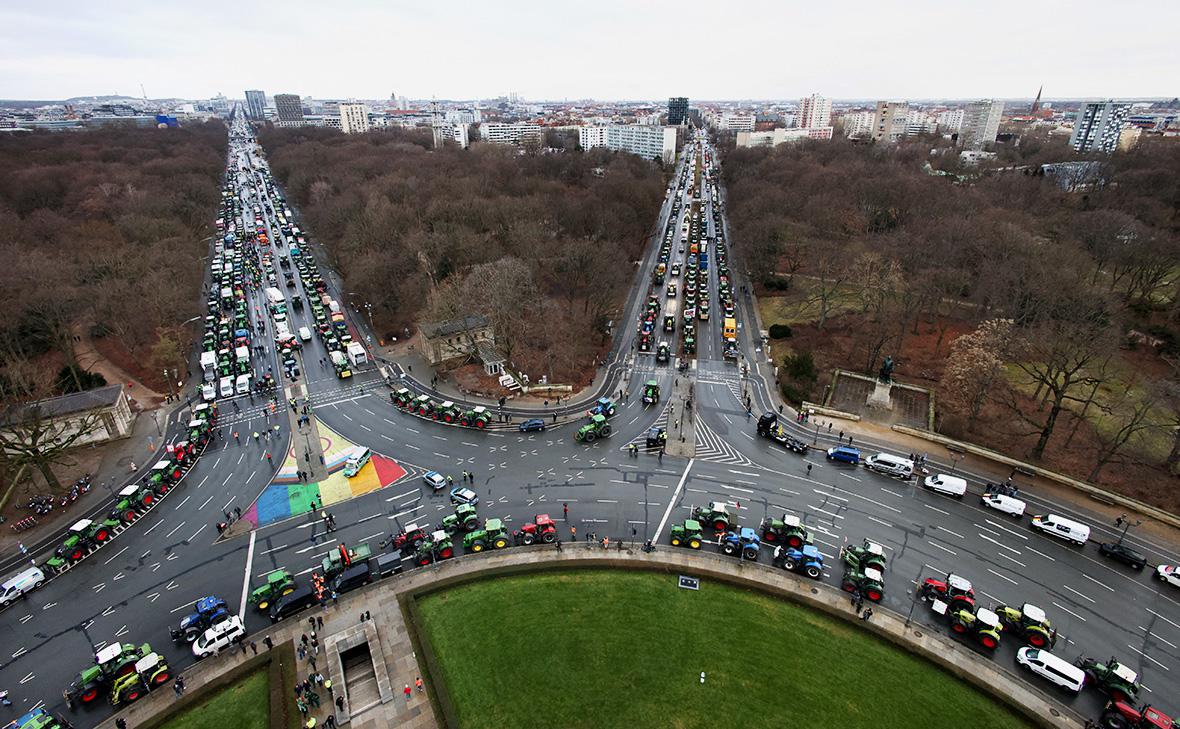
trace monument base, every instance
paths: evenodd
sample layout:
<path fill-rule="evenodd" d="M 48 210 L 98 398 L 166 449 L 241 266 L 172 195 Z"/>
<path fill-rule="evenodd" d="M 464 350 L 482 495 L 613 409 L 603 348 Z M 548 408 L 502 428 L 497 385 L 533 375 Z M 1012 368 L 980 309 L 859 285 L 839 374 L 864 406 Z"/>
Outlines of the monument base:
<path fill-rule="evenodd" d="M 868 397 L 866 401 L 866 406 L 873 409 L 884 410 L 891 411 L 893 407 L 891 399 L 891 383 L 887 383 L 877 380 L 873 391 Z"/>

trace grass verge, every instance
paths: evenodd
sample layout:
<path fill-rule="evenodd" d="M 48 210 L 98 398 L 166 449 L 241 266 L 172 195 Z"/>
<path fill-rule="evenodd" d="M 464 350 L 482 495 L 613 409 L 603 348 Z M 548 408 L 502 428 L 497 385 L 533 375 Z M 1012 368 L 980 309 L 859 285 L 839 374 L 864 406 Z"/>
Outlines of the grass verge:
<path fill-rule="evenodd" d="M 754 592 L 706 582 L 695 592 L 677 588 L 675 577 L 629 572 L 581 571 L 480 580 L 419 598 L 420 629 L 442 665 L 442 679 L 461 726 L 498 728 L 529 724 L 559 727 L 692 727 L 721 722 L 728 726 L 771 725 L 878 729 L 896 726 L 933 726 L 957 717 L 970 717 L 973 729 L 1004 729 L 1030 726 L 1022 717 L 932 665 L 847 624 L 808 609 Z"/>
<path fill-rule="evenodd" d="M 266 668 L 260 668 L 232 684 L 221 689 L 202 701 L 191 706 L 161 725 L 161 729 L 225 729 L 230 726 L 236 729 L 266 729 L 270 726 L 269 687 L 268 672 Z"/>

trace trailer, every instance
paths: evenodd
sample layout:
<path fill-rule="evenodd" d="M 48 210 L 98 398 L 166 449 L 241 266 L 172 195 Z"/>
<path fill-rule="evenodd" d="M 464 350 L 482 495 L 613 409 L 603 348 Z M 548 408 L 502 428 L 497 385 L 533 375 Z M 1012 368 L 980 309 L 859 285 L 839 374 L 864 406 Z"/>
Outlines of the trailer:
<path fill-rule="evenodd" d="M 354 367 L 358 367 L 368 361 L 368 356 L 366 351 L 362 345 L 357 342 L 352 342 L 348 344 L 346 349 L 347 357 Z"/>

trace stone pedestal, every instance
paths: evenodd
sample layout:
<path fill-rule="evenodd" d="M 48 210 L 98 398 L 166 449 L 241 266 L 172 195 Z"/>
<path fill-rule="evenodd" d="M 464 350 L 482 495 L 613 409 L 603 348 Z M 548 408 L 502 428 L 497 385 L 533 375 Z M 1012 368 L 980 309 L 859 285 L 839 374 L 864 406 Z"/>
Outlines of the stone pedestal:
<path fill-rule="evenodd" d="M 891 383 L 885 383 L 877 380 L 873 391 L 866 400 L 866 407 L 873 409 L 891 411 L 893 406 L 891 399 Z"/>

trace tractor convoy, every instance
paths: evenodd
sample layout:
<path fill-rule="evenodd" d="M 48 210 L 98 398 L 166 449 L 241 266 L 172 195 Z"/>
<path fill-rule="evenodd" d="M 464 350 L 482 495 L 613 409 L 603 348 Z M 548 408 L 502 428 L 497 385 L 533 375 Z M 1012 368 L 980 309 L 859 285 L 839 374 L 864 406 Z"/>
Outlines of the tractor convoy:
<path fill-rule="evenodd" d="M 71 701 L 86 705 L 93 704 L 105 694 L 112 705 L 116 705 L 133 702 L 152 690 L 168 683 L 171 677 L 167 661 L 153 650 L 149 644 L 136 645 L 116 642 L 105 646 L 94 654 L 94 664 L 82 670 L 66 690 L 66 695 Z"/>

